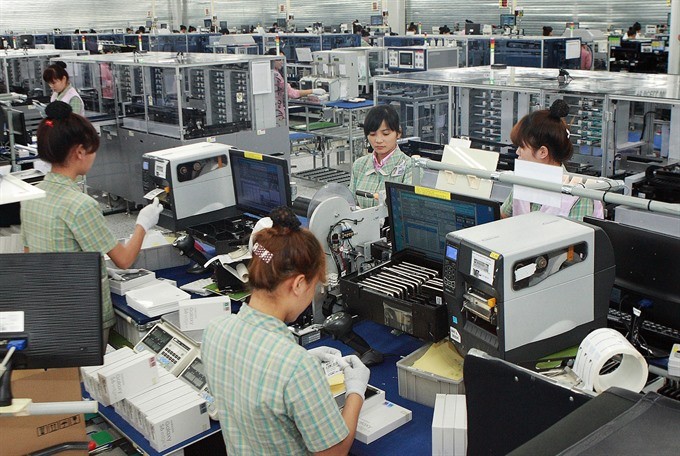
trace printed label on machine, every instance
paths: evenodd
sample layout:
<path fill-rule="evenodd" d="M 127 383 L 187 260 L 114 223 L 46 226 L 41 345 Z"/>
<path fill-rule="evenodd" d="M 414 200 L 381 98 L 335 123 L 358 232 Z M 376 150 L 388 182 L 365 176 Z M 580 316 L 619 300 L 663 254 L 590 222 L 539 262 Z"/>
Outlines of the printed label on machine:
<path fill-rule="evenodd" d="M 166 163 L 168 162 L 161 160 L 157 160 L 155 163 L 154 173 L 156 177 L 158 177 L 164 179 L 166 178 Z"/>
<path fill-rule="evenodd" d="M 461 338 L 460 334 L 455 328 L 451 327 L 450 328 L 450 339 L 455 342 L 457 343 L 461 343 Z"/>
<path fill-rule="evenodd" d="M 0 333 L 23 332 L 24 330 L 24 311 L 9 311 L 7 312 L 0 312 Z"/>
<path fill-rule="evenodd" d="M 480 254 L 477 252 L 472 252 L 472 258 L 470 270 L 470 274 L 475 277 L 489 284 L 493 284 L 493 275 L 495 263 L 495 260 Z"/>

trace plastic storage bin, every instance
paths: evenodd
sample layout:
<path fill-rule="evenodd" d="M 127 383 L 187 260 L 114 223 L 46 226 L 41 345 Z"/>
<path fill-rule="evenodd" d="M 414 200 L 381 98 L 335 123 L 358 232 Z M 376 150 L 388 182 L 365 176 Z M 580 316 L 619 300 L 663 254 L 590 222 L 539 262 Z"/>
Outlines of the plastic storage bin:
<path fill-rule="evenodd" d="M 437 394 L 464 394 L 464 388 L 463 379 L 456 381 L 428 372 L 413 368 L 412 365 L 426 353 L 431 344 L 427 344 L 412 353 L 396 363 L 398 371 L 398 387 L 400 396 L 407 399 L 430 407 L 434 407 Z"/>

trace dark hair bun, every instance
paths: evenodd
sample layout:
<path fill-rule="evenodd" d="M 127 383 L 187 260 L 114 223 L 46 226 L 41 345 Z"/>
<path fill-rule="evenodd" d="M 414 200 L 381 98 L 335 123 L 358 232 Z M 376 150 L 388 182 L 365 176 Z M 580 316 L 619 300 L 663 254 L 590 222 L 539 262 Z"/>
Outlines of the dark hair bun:
<path fill-rule="evenodd" d="M 67 67 L 67 64 L 65 62 L 61 61 L 54 61 L 52 65 L 60 67 L 64 69 L 68 68 Z"/>
<path fill-rule="evenodd" d="M 53 119 L 58 120 L 67 118 L 71 114 L 73 110 L 69 104 L 62 101 L 54 101 L 46 106 L 45 111 L 47 117 Z"/>
<path fill-rule="evenodd" d="M 291 209 L 285 206 L 281 206 L 276 208 L 270 212 L 269 216 L 272 220 L 274 227 L 280 227 L 287 228 L 293 231 L 299 229 L 301 225 L 300 221 Z"/>
<path fill-rule="evenodd" d="M 569 105 L 565 101 L 561 99 L 557 99 L 551 106 L 549 110 L 550 116 L 558 119 L 566 117 L 569 113 Z"/>

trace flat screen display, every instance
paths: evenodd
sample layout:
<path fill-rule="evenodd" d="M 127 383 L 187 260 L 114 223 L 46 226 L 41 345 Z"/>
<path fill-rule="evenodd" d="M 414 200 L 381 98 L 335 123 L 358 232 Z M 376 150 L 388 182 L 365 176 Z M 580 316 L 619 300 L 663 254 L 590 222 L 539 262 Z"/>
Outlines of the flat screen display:
<path fill-rule="evenodd" d="M 408 248 L 423 253 L 427 258 L 442 261 L 444 254 L 457 256 L 457 252 L 446 251 L 446 234 L 461 229 L 476 226 L 500 219 L 500 203 L 490 200 L 459 195 L 445 191 L 390 182 L 386 182 L 388 212 L 391 223 L 391 233 L 394 253 Z"/>
<path fill-rule="evenodd" d="M 236 205 L 239 210 L 257 215 L 266 216 L 274 209 L 280 206 L 291 206 L 291 192 L 287 161 L 283 158 L 232 149 L 230 153 L 234 190 Z"/>

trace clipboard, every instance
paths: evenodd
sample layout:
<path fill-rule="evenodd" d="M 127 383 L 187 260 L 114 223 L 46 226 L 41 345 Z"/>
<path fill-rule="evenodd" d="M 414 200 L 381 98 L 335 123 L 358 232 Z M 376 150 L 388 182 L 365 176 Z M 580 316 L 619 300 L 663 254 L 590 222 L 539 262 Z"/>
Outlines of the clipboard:
<path fill-rule="evenodd" d="M 463 167 L 495 171 L 499 158 L 499 153 L 485 150 L 470 148 L 471 141 L 467 140 L 452 138 L 444 148 L 441 163 Z M 493 186 L 493 181 L 470 175 L 462 175 L 446 170 L 439 170 L 435 188 L 458 194 L 489 199 Z"/>

